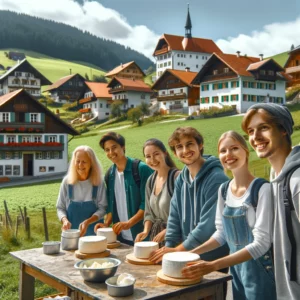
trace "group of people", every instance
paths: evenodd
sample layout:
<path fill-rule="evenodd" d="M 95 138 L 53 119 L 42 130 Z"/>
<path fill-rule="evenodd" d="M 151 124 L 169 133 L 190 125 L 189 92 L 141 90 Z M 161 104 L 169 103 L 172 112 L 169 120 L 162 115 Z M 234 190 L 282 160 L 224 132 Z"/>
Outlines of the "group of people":
<path fill-rule="evenodd" d="M 111 226 L 121 242 L 132 245 L 136 242 L 148 239 L 159 242 L 160 248 L 152 253 L 149 259 L 155 263 L 159 263 L 165 253 L 179 251 L 189 251 L 200 254 L 201 261 L 186 264 L 181 273 L 188 278 L 198 278 L 213 271 L 228 272 L 228 267 L 233 277 L 232 286 L 234 300 L 245 299 L 300 299 L 300 146 L 292 147 L 293 119 L 286 106 L 268 103 L 254 105 L 249 108 L 242 121 L 242 129 L 248 135 L 250 144 L 259 158 L 267 158 L 271 166 L 270 183 L 264 179 L 255 177 L 249 170 L 249 150 L 245 138 L 235 131 L 225 132 L 220 138 L 217 146 L 219 158 L 204 154 L 204 140 L 199 131 L 191 127 L 180 127 L 173 132 L 168 141 L 169 146 L 176 158 L 184 164 L 184 168 L 179 171 L 163 143 L 155 138 L 147 140 L 143 147 L 145 162 L 125 156 L 125 140 L 119 133 L 111 132 L 104 134 L 99 143 L 109 160 L 113 163 L 104 176 L 94 152 L 89 146 L 78 146 L 73 153 L 68 172 L 62 183 L 57 202 L 58 217 L 62 223 L 62 229 L 79 228 L 82 235 L 94 235 L 98 228 Z M 227 175 L 231 171 L 231 180 Z"/>

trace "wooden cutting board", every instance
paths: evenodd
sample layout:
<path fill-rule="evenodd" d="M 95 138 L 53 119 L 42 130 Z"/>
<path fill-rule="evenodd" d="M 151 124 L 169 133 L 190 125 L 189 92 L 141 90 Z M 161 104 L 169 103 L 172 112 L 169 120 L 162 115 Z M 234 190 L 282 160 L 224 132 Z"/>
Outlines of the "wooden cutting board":
<path fill-rule="evenodd" d="M 179 286 L 183 286 L 192 285 L 200 282 L 203 278 L 203 277 L 195 279 L 181 278 L 174 278 L 164 275 L 161 268 L 157 273 L 157 278 L 160 282 L 171 285 Z"/>
<path fill-rule="evenodd" d="M 110 255 L 110 250 L 106 249 L 104 252 L 98 253 L 91 253 L 85 254 L 87 253 L 82 253 L 78 250 L 75 251 L 75 256 L 80 259 L 98 258 L 102 258 L 107 257 Z"/>
<path fill-rule="evenodd" d="M 118 241 L 117 241 L 113 243 L 108 243 L 107 246 L 108 249 L 113 249 L 119 247 L 121 243 Z"/>
<path fill-rule="evenodd" d="M 127 261 L 132 264 L 139 265 L 153 265 L 156 264 L 147 259 L 141 259 L 134 256 L 134 253 L 129 253 L 131 254 L 127 254 L 126 257 Z"/>

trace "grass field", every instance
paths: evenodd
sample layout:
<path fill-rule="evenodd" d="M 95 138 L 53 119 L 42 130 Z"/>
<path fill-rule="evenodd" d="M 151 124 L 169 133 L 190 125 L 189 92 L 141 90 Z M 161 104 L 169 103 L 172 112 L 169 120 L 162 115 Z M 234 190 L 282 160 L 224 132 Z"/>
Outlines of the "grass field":
<path fill-rule="evenodd" d="M 54 58 L 45 55 L 30 51 L 24 50 L 17 50 L 20 52 L 24 52 L 28 61 L 37 69 L 48 79 L 52 82 L 56 81 L 60 78 L 69 75 L 71 70 L 72 74 L 77 73 L 83 76 L 88 75 L 91 80 L 94 75 L 102 75 L 106 73 L 105 71 L 96 66 L 87 63 L 81 62 L 72 62 Z M 16 62 L 7 58 L 4 53 L 5 52 L 10 51 L 6 49 L 0 49 L 0 63 L 6 67 L 15 65 Z M 45 85 L 42 90 L 46 88 Z"/>

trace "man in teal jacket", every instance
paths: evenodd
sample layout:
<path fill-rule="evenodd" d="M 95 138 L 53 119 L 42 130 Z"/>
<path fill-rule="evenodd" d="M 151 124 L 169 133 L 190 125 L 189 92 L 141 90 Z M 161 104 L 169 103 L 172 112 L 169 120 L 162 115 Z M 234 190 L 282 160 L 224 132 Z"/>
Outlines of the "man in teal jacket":
<path fill-rule="evenodd" d="M 101 139 L 99 143 L 101 147 L 105 151 L 106 155 L 113 163 L 107 174 L 107 198 L 108 204 L 107 215 L 104 223 L 98 223 L 95 227 L 95 231 L 101 227 L 109 227 L 113 222 L 113 229 L 116 234 L 119 235 L 118 239 L 123 242 L 132 245 L 135 239 L 137 234 L 143 230 L 143 223 L 145 204 L 145 187 L 148 177 L 154 172 L 144 163 L 125 156 L 125 141 L 124 137 L 117 133 L 113 132 L 107 132 Z"/>
<path fill-rule="evenodd" d="M 167 252 L 182 251 L 189 251 L 200 245 L 209 239 L 215 231 L 215 217 L 219 186 L 224 182 L 228 180 L 218 159 L 212 156 L 203 156 L 203 138 L 197 130 L 191 127 L 185 127 L 181 128 L 177 128 L 169 139 L 169 146 L 176 156 L 185 166 L 175 183 L 175 190 L 171 201 L 170 212 L 167 224 L 167 230 L 165 240 L 165 247 L 156 251 L 151 255 L 150 260 L 157 263 L 162 260 L 162 256 Z M 200 256 L 205 260 L 213 260 L 228 255 L 229 250 L 226 245 Z"/>

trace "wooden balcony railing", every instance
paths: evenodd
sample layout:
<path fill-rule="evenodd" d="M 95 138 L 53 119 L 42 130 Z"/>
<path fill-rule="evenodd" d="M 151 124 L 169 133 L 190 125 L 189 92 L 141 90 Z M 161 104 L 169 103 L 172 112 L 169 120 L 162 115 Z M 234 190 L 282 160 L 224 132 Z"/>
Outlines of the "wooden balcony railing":
<path fill-rule="evenodd" d="M 5 133 L 10 132 L 12 133 L 17 132 L 21 133 L 24 132 L 41 132 L 41 133 L 45 131 L 45 125 L 44 123 L 32 122 L 34 123 L 16 122 L 0 122 L 0 133 L 5 132 Z"/>
<path fill-rule="evenodd" d="M 186 93 L 176 93 L 178 94 L 173 94 L 161 95 L 157 97 L 157 100 L 160 101 L 164 101 L 181 100 L 185 100 L 187 96 Z"/>

